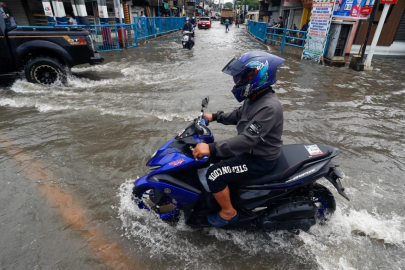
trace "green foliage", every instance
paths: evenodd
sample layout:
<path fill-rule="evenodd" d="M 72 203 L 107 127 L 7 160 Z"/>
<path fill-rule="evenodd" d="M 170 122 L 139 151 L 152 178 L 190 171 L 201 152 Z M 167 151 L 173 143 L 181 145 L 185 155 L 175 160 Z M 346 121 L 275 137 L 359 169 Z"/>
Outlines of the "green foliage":
<path fill-rule="evenodd" d="M 224 8 L 227 8 L 232 9 L 233 7 L 232 3 L 230 2 L 228 2 L 224 4 Z"/>
<path fill-rule="evenodd" d="M 249 10 L 258 10 L 259 8 L 259 0 L 246 0 L 246 6 L 247 5 L 249 6 Z M 239 9 L 243 10 L 244 9 L 245 1 L 245 0 L 239 0 L 234 3 L 237 5 L 241 5 L 243 6 Z"/>

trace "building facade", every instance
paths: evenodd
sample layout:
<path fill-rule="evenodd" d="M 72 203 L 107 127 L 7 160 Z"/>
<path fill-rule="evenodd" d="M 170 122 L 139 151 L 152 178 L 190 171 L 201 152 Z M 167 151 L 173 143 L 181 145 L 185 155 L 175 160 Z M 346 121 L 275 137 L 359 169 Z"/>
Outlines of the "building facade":
<path fill-rule="evenodd" d="M 88 18 L 90 24 L 100 24 L 100 17 L 105 16 L 110 24 L 114 24 L 120 21 L 116 20 L 117 15 L 113 0 L 39 0 L 0 0 L 3 2 L 11 9 L 19 25 L 34 26 L 44 26 L 49 25 L 45 13 L 43 2 L 46 1 L 53 5 L 50 6 L 53 16 L 55 16 L 55 3 L 59 4 L 68 21 L 72 15 L 78 16 L 78 11 L 76 3 L 79 1 L 83 1 L 83 7 Z M 123 17 L 127 16 L 130 22 L 133 22 L 133 17 L 144 15 L 148 17 L 165 16 L 180 16 L 184 4 L 183 0 L 117 0 L 121 2 L 121 12 Z M 105 3 L 106 11 L 100 10 L 99 4 L 100 2 Z M 107 11 L 107 15 L 103 14 Z"/>

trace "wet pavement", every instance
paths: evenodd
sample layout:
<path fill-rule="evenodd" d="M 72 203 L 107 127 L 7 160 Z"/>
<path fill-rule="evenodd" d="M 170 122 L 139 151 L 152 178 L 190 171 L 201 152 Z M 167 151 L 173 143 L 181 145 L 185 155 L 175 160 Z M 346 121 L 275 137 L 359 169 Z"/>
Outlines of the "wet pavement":
<path fill-rule="evenodd" d="M 330 188 L 337 201 L 337 212 L 326 225 L 315 225 L 309 232 L 295 235 L 285 232 L 267 233 L 229 232 L 218 229 L 192 229 L 182 223 L 168 224 L 158 220 L 151 214 L 136 208 L 130 198 L 132 181 L 148 172 L 144 164 L 155 150 L 178 133 L 198 114 L 201 98 L 210 95 L 209 111 L 233 110 L 238 104 L 231 94 L 232 78 L 222 73 L 221 69 L 232 57 L 250 50 L 273 50 L 252 39 L 243 27 L 226 32 L 217 21 L 210 30 L 197 30 L 195 47 L 190 51 L 180 49 L 180 35 L 176 33 L 153 40 L 134 49 L 104 54 L 106 65 L 74 68 L 68 87 L 43 87 L 20 80 L 9 86 L 0 86 L 0 219 L 0 269 L 299 269 L 405 269 L 405 237 L 404 181 L 405 149 L 404 129 L 405 121 L 405 59 L 373 59 L 374 71 L 369 73 L 323 66 L 301 60 L 296 56 L 284 54 L 286 61 L 280 69 L 275 87 L 285 111 L 284 143 L 316 143 L 333 145 L 342 151 L 336 159 L 346 176 L 343 182 L 351 201 L 347 203 L 325 179 L 320 182 Z M 218 141 L 234 134 L 234 128 L 213 123 L 211 127 Z"/>

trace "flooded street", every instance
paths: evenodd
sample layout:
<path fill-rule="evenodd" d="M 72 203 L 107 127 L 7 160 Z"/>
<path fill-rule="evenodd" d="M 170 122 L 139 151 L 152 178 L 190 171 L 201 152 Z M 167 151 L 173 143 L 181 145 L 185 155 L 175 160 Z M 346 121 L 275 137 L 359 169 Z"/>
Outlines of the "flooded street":
<path fill-rule="evenodd" d="M 76 67 L 68 81 L 69 87 L 45 87 L 18 80 L 10 86 L 0 86 L 0 224 L 0 269 L 405 269 L 405 215 L 404 200 L 405 138 L 405 59 L 373 59 L 374 72 L 357 72 L 344 68 L 328 67 L 301 60 L 295 55 L 282 54 L 286 60 L 278 72 L 278 81 L 274 88 L 284 107 L 284 144 L 315 143 L 331 145 L 341 150 L 335 159 L 346 176 L 342 181 L 351 200 L 346 202 L 326 179 L 319 182 L 330 188 L 337 202 L 337 211 L 326 225 L 316 225 L 307 233 L 296 235 L 287 232 L 259 233 L 213 229 L 195 229 L 185 226 L 183 219 L 176 224 L 165 223 L 148 212 L 139 210 L 131 200 L 133 180 L 149 172 L 145 165 L 152 153 L 182 130 L 198 115 L 202 98 L 210 96 L 209 112 L 229 111 L 239 106 L 232 94 L 233 79 L 220 71 L 235 56 L 251 50 L 267 50 L 278 55 L 279 47 L 268 47 L 250 37 L 243 26 L 226 33 L 220 22 L 214 22 L 212 29 L 196 31 L 195 46 L 191 51 L 181 49 L 180 34 L 176 33 L 151 40 L 137 48 L 103 54 L 105 65 Z M 218 141 L 235 135 L 235 127 L 213 123 L 210 127 Z"/>

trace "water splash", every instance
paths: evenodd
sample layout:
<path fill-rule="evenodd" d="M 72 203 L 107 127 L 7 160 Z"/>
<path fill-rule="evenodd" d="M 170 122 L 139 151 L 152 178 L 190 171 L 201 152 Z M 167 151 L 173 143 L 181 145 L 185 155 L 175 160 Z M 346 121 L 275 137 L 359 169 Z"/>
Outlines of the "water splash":
<path fill-rule="evenodd" d="M 153 214 L 147 211 L 138 209 L 131 199 L 133 180 L 129 180 L 121 185 L 118 196 L 120 197 L 119 216 L 122 221 L 122 226 L 128 238 L 135 238 L 142 245 L 148 247 L 152 258 L 162 258 L 168 256 L 173 259 L 182 261 L 186 264 L 193 262 L 195 263 L 203 261 L 207 258 L 224 259 L 227 253 L 223 251 L 224 244 L 228 253 L 238 254 L 247 258 L 252 258 L 259 255 L 268 257 L 270 259 L 284 253 L 293 254 L 303 262 L 310 264 L 314 262 L 323 269 L 357 269 L 361 266 L 352 261 L 356 258 L 348 250 L 355 248 L 369 248 L 369 241 L 378 241 L 383 245 L 394 245 L 404 249 L 405 241 L 405 218 L 394 213 L 387 215 L 380 215 L 376 213 L 369 213 L 365 210 L 358 210 L 337 207 L 336 211 L 326 225 L 318 224 L 312 227 L 308 233 L 302 232 L 298 236 L 287 232 L 277 232 L 267 233 L 263 232 L 229 231 L 213 228 L 195 229 L 185 226 L 183 217 L 177 224 L 169 224 L 162 221 Z M 198 239 L 205 238 L 209 244 L 208 248 L 194 243 Z M 255 268 L 254 264 L 250 266 Z"/>

